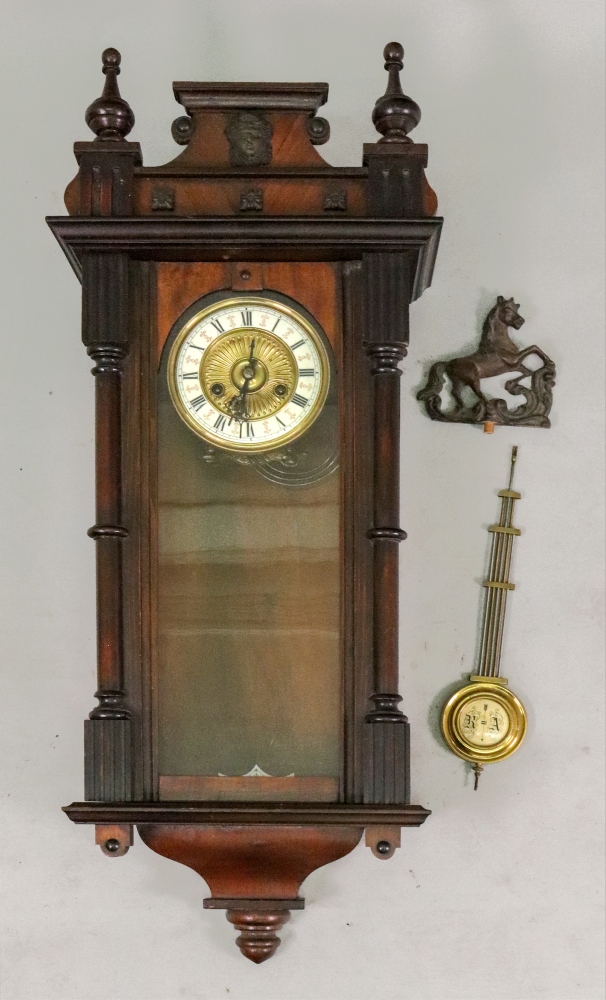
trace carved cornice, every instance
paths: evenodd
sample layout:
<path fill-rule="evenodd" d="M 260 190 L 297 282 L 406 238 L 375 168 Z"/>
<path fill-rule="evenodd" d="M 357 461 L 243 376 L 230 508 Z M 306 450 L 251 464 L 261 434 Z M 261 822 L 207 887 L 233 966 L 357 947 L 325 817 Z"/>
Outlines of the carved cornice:
<path fill-rule="evenodd" d="M 173 90 L 176 100 L 185 107 L 188 113 L 196 111 L 220 111 L 242 109 L 315 113 L 326 101 L 328 96 L 328 83 L 247 83 L 245 89 L 241 83 L 217 82 L 184 82 L 178 81 L 173 83 Z"/>
<path fill-rule="evenodd" d="M 87 252 L 119 252 L 138 259 L 223 260 L 358 260 L 366 253 L 385 251 L 413 253 L 414 257 L 411 300 L 416 299 L 430 285 L 443 221 L 438 217 L 413 220 L 407 219 L 275 217 L 159 218 L 92 218 L 59 216 L 46 219 L 77 275 L 81 277 L 81 261 Z"/>

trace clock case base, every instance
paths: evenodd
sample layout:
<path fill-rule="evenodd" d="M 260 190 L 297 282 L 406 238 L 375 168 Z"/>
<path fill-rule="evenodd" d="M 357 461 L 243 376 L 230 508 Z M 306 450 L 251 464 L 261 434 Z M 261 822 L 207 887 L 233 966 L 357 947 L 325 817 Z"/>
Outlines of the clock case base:
<path fill-rule="evenodd" d="M 407 350 L 409 304 L 430 285 L 442 221 L 434 217 L 437 201 L 425 178 L 427 146 L 413 144 L 405 134 L 414 124 L 416 106 L 399 89 L 400 46 L 385 51 L 391 81 L 373 116 L 382 140 L 365 146 L 362 168 L 333 168 L 320 157 L 314 146 L 327 138 L 327 122 L 314 116 L 328 94 L 325 84 L 175 84 L 175 95 L 188 114 L 172 130 L 187 149 L 164 167 L 143 167 L 139 144 L 124 141 L 134 118 L 118 92 L 119 53 L 104 53 L 105 92 L 86 114 L 97 139 L 74 145 L 80 171 L 65 193 L 70 217 L 49 218 L 49 224 L 83 286 L 83 339 L 96 368 L 97 523 L 89 533 L 97 546 L 98 640 L 98 705 L 86 722 L 86 801 L 64 808 L 71 821 L 96 825 L 96 841 L 107 856 L 122 856 L 132 843 L 133 825 L 150 848 L 199 872 L 212 888 L 208 908 L 223 908 L 240 933 L 239 947 L 255 962 L 273 955 L 289 910 L 303 907 L 298 888 L 309 872 L 352 851 L 366 828 L 366 841 L 379 859 L 393 856 L 402 826 L 420 826 L 430 812 L 410 803 L 408 722 L 398 706 L 398 544 L 406 536 L 399 526 L 399 365 Z M 265 263 L 324 262 L 340 267 L 344 338 L 351 347 L 343 373 L 346 402 L 343 415 L 345 605 L 343 772 L 339 802 L 155 802 L 151 745 L 142 723 L 151 701 L 144 665 L 150 657 L 149 605 L 139 566 L 149 550 L 149 521 L 137 491 L 149 489 L 148 469 L 140 450 L 141 433 L 152 412 L 148 388 L 141 381 L 141 358 L 137 344 L 152 307 L 150 290 L 156 262 L 205 262 L 209 268 L 231 269 L 230 287 L 236 288 L 239 275 Z M 272 123 L 270 159 L 242 164 L 228 128 L 234 116 L 247 111 Z"/>
<path fill-rule="evenodd" d="M 366 843 L 379 860 L 388 860 L 400 844 L 400 826 L 420 826 L 430 813 L 420 806 L 367 808 L 345 804 L 281 804 L 278 808 L 260 803 L 137 803 L 106 804 L 83 802 L 65 807 L 65 812 L 74 823 L 96 823 L 96 841 L 107 856 L 122 857 L 132 844 L 134 824 L 142 841 L 156 853 L 193 869 L 206 881 L 212 895 L 204 901 L 204 909 L 225 909 L 227 918 L 240 932 L 236 942 L 243 955 L 258 964 L 274 954 L 280 942 L 277 932 L 290 918 L 290 911 L 303 909 L 306 901 L 298 895 L 301 884 L 313 871 L 350 853 L 358 844 L 366 827 Z"/>

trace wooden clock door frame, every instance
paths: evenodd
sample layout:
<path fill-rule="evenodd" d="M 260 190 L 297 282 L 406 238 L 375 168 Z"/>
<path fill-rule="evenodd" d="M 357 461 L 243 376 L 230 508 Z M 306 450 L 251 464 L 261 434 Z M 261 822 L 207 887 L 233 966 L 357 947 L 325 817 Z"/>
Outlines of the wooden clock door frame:
<path fill-rule="evenodd" d="M 339 264 L 289 262 L 285 263 L 235 262 L 217 263 L 159 263 L 153 266 L 151 291 L 155 298 L 151 305 L 147 335 L 150 347 L 141 346 L 144 353 L 149 354 L 148 371 L 144 376 L 150 383 L 150 393 L 154 392 L 167 342 L 175 324 L 192 305 L 210 295 L 259 294 L 284 295 L 289 303 L 303 308 L 320 326 L 326 335 L 333 353 L 339 384 L 343 365 L 343 350 L 341 292 L 341 268 Z M 264 797 L 306 801 L 344 801 L 347 778 L 344 772 L 345 755 L 340 745 L 340 773 L 335 779 L 294 776 L 288 779 L 266 777 L 262 781 L 246 775 L 239 779 L 208 776 L 183 775 L 175 779 L 154 772 L 151 798 L 173 800 L 179 797 L 194 799 L 226 798 L 228 787 L 242 800 L 252 791 L 252 798 Z M 158 723 L 158 696 L 152 700 L 152 761 L 157 761 L 158 747 L 154 745 Z M 150 443 L 148 447 L 152 484 L 155 478 L 154 462 L 157 446 L 154 436 L 154 421 L 149 421 Z M 152 642 L 150 688 L 157 693 L 159 680 L 155 655 L 156 643 Z M 153 552 L 149 572 L 151 607 L 155 609 L 157 597 L 153 587 L 157 557 Z M 158 531 L 153 518 L 155 506 L 152 489 L 151 497 L 141 493 L 140 503 L 149 505 L 152 515 L 152 543 Z M 347 585 L 348 574 L 343 561 L 344 541 L 340 539 L 341 591 Z M 341 679 L 345 675 L 343 641 L 339 654 Z M 339 714 L 341 721 L 340 744 L 343 736 L 343 692 L 341 692 Z M 339 491 L 341 507 L 344 493 L 342 484 Z M 341 618 L 347 601 L 341 599 Z M 344 632 L 342 622 L 339 629 L 341 638 Z M 152 623 L 158 619 L 152 610 Z M 340 525 L 345 524 L 340 510 Z"/>

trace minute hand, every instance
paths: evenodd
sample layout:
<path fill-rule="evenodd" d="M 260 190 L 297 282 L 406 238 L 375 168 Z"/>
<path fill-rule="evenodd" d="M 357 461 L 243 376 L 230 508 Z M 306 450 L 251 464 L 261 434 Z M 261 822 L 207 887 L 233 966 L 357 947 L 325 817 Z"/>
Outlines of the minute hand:
<path fill-rule="evenodd" d="M 244 381 L 238 396 L 232 402 L 231 409 L 237 419 L 244 420 L 248 419 L 247 395 L 250 382 L 254 377 L 255 371 L 255 360 L 254 355 L 255 341 L 254 337 L 251 343 L 250 352 L 247 364 L 244 371 L 250 370 L 250 374 L 244 377 Z"/>

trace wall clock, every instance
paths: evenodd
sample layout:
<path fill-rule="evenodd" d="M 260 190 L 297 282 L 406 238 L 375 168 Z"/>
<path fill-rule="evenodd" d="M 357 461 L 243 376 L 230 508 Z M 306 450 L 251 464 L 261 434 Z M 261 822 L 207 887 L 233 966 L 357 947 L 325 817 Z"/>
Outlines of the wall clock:
<path fill-rule="evenodd" d="M 363 836 L 377 858 L 388 859 L 400 844 L 400 828 L 421 825 L 429 811 L 410 802 L 409 724 L 400 706 L 398 655 L 398 544 L 406 536 L 399 526 L 399 365 L 407 350 L 409 305 L 430 283 L 440 232 L 435 196 L 424 177 L 428 149 L 409 140 L 421 110 L 400 88 L 403 49 L 394 42 L 384 50 L 389 87 L 372 112 L 380 140 L 365 146 L 362 167 L 332 168 L 315 149 L 329 137 L 328 123 L 316 113 L 328 96 L 325 84 L 175 83 L 175 97 L 185 110 L 171 129 L 183 152 L 165 166 L 143 167 L 139 143 L 126 141 L 135 117 L 116 86 L 121 57 L 113 48 L 103 52 L 104 92 L 85 113 L 95 139 L 74 145 L 80 171 L 65 191 L 69 216 L 48 221 L 82 284 L 84 343 L 96 366 L 97 517 L 89 533 L 97 544 L 98 703 L 85 723 L 85 799 L 64 809 L 72 821 L 96 826 L 96 841 L 107 856 L 124 856 L 133 840 L 134 826 L 150 849 L 196 870 L 210 886 L 206 906 L 226 910 L 244 954 L 257 963 L 274 954 L 279 927 L 304 903 L 298 889 L 309 872 L 350 852 Z"/>

